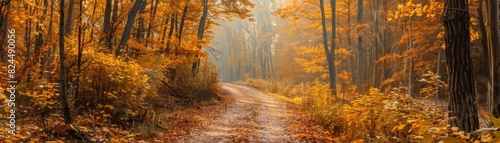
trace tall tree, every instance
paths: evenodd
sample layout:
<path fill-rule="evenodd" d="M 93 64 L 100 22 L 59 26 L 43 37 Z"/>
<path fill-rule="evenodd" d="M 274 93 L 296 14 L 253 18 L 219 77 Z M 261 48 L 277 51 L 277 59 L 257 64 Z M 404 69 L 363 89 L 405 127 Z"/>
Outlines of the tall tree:
<path fill-rule="evenodd" d="M 332 81 L 332 77 L 334 78 L 334 75 L 331 74 L 334 72 L 331 67 L 332 67 L 331 65 L 333 64 L 332 57 L 328 48 L 328 39 L 326 25 L 326 19 L 324 5 L 324 0 L 320 0 L 320 7 L 322 24 L 323 40 L 323 45 L 326 57 L 327 57 L 328 68 L 330 79 L 330 90 L 332 91 L 334 91 L 335 87 L 335 80 L 333 79 Z M 333 22 L 332 25 L 334 25 Z M 334 94 L 333 92 L 331 93 Z M 333 15 L 335 14 L 331 14 Z M 335 16 L 331 16 L 333 17 Z"/>
<path fill-rule="evenodd" d="M 331 92 L 337 97 L 336 88 L 336 76 L 335 57 L 335 51 L 336 41 L 335 43 L 336 37 L 335 35 L 336 31 L 336 0 L 330 0 L 331 12 L 331 23 L 332 21 L 331 28 L 332 28 L 331 35 L 331 47 L 330 51 L 327 52 L 329 53 L 325 53 L 327 56 L 329 71 L 330 85 Z M 328 56 L 329 57 L 331 58 L 328 59 Z"/>
<path fill-rule="evenodd" d="M 203 11 L 202 16 L 199 23 L 198 29 L 198 33 L 197 37 L 199 40 L 203 40 L 204 31 L 205 27 L 205 22 L 207 17 L 208 11 L 208 0 L 203 0 Z M 192 69 L 193 75 L 196 75 L 199 65 L 200 60 L 198 58 L 193 64 Z M 199 47 L 197 48 L 201 50 L 201 46 L 197 46 Z"/>
<path fill-rule="evenodd" d="M 363 12 L 363 0 L 358 0 L 358 5 L 357 24 L 357 62 L 356 81 L 355 81 L 357 93 L 361 91 L 361 79 L 365 76 L 362 76 L 363 68 L 362 69 L 363 55 L 362 43 L 361 28 Z"/>
<path fill-rule="evenodd" d="M 500 72 L 499 68 L 500 60 L 499 34 L 498 17 L 499 16 L 498 11 L 498 0 L 488 0 L 488 19 L 489 23 L 488 32 L 488 39 L 490 63 L 490 75 L 491 79 L 490 83 L 491 87 L 490 88 L 490 92 L 493 106 L 492 112 L 495 117 L 500 117 L 500 85 L 496 85 L 500 83 Z"/>
<path fill-rule="evenodd" d="M 142 4 L 143 4 L 143 0 L 136 0 L 136 1 L 134 4 L 134 5 L 128 14 L 127 22 L 121 39 L 118 47 L 115 52 L 116 56 L 117 56 L 121 55 L 121 51 L 120 51 L 124 46 L 129 38 L 133 23 L 134 23 L 137 13 L 140 9 Z"/>
<path fill-rule="evenodd" d="M 467 132 L 471 132 L 479 128 L 478 114 L 477 111 L 476 99 L 473 88 L 472 79 L 472 65 L 470 45 L 469 19 L 468 6 L 468 0 L 445 0 L 444 12 L 442 17 L 445 30 L 445 37 L 446 53 L 448 70 L 449 98 L 450 96 L 449 110 L 451 110 L 450 116 L 454 117 L 451 121 L 451 126 L 456 126 Z"/>
<path fill-rule="evenodd" d="M 105 5 L 104 19 L 103 26 L 103 30 L 105 34 L 109 34 L 111 29 L 110 30 L 111 26 L 111 16 L 112 0 L 106 0 Z"/>
<path fill-rule="evenodd" d="M 68 8 L 68 12 L 65 25 L 65 31 L 64 35 L 66 36 L 70 34 L 71 32 L 73 16 L 74 0 L 69 0 Z"/>
<path fill-rule="evenodd" d="M 2 39 L 0 42 L 0 46 L 3 46 L 5 42 L 6 44 L 7 42 L 7 29 L 9 14 L 10 4 L 8 4 L 12 1 L 8 0 L 6 1 L 2 1 L 0 4 L 0 9 L 5 9 L 2 11 L 0 11 L 0 32 Z M 0 48 L 0 54 L 2 63 L 6 64 L 7 62 L 7 58 L 6 54 L 7 52 L 2 48 Z"/>
<path fill-rule="evenodd" d="M 64 37 L 64 0 L 60 0 L 60 11 L 59 32 L 59 46 L 60 66 L 60 94 L 65 123 L 66 124 L 71 124 L 71 118 L 69 108 L 67 101 L 67 69 L 65 64 Z"/>

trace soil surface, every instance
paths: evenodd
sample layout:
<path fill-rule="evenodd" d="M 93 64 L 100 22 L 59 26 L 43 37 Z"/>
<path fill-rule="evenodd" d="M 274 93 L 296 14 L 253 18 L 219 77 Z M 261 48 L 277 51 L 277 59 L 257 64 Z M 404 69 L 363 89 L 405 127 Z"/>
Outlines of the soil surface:
<path fill-rule="evenodd" d="M 222 88 L 228 91 L 229 95 L 233 96 L 235 100 L 233 102 L 226 105 L 227 110 L 218 118 L 204 123 L 206 128 L 202 128 L 190 133 L 187 137 L 182 140 L 184 142 L 292 142 L 294 134 L 290 132 L 286 131 L 287 127 L 287 115 L 288 109 L 285 103 L 280 100 L 252 88 L 231 84 L 223 84 Z"/>
<path fill-rule="evenodd" d="M 308 118 L 302 108 L 295 104 L 283 101 L 253 88 L 239 85 L 223 83 L 220 96 L 223 101 L 215 105 L 196 107 L 176 110 L 175 115 L 164 120 L 171 123 L 170 128 L 159 135 L 159 137 L 149 140 L 149 142 L 203 143 L 249 142 L 264 143 L 272 143 L 333 142 L 340 142 L 331 137 L 330 133 Z"/>

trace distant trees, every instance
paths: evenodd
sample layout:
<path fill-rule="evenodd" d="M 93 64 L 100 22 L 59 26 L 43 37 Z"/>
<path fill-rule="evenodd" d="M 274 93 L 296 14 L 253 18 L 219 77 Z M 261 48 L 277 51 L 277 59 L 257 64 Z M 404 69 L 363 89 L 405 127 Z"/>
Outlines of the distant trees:
<path fill-rule="evenodd" d="M 475 92 L 487 91 L 482 89 L 481 78 L 472 77 L 488 76 L 495 91 L 498 89 L 498 62 L 495 58 L 500 48 L 495 48 L 498 43 L 498 0 L 488 1 L 488 22 L 482 21 L 482 4 L 472 3 L 468 4 L 466 0 L 453 1 L 449 0 L 445 1 L 429 0 L 420 1 L 402 0 L 398 1 L 382 0 L 336 0 L 324 1 L 296 0 L 284 1 L 276 0 L 275 4 L 282 6 L 272 13 L 288 21 L 276 24 L 276 46 L 269 52 L 276 63 L 272 69 L 276 69 L 273 79 L 283 80 L 287 84 L 307 85 L 318 81 L 325 85 L 330 81 L 329 89 L 339 87 L 337 93 L 346 95 L 356 89 L 359 94 L 367 93 L 372 86 L 386 92 L 397 90 L 414 98 L 419 98 L 424 95 L 436 95 L 436 101 L 450 97 L 450 110 L 457 119 L 452 123 L 467 132 L 477 129 L 477 110 L 476 96 L 483 104 L 486 96 L 477 96 Z M 266 37 L 258 30 L 263 22 L 256 15 L 256 22 L 224 23 L 224 30 L 214 32 L 232 40 L 212 45 L 230 54 L 221 56 L 222 60 L 218 66 L 228 72 L 224 78 L 230 81 L 242 79 L 240 75 L 240 63 L 247 65 L 243 73 L 246 77 L 268 79 L 264 71 L 260 73 L 257 71 L 267 68 L 262 63 L 267 56 L 265 47 L 260 42 L 265 41 L 255 37 Z M 492 68 L 491 76 L 482 68 L 472 68 L 473 65 Z M 469 7 L 481 9 L 477 11 L 463 11 Z M 478 31 L 486 31 L 485 23 L 491 24 L 488 28 L 489 33 Z M 445 51 L 446 58 L 441 58 L 441 51 Z M 446 61 L 448 68 L 440 68 Z M 243 27 L 244 35 L 240 33 L 239 27 Z M 493 101 L 498 102 L 498 96 L 495 95 Z M 432 82 L 426 80 L 432 74 Z M 448 85 L 440 80 L 448 79 Z M 478 18 L 469 14 L 473 15 L 480 14 Z M 499 105 L 495 102 L 494 108 Z M 452 96 L 439 96 L 446 94 Z M 330 23 L 332 27 L 326 27 Z M 356 39 L 353 43 L 351 39 Z M 476 88 L 474 83 L 478 83 Z"/>
<path fill-rule="evenodd" d="M 22 89 L 17 98 L 20 112 L 35 115 L 42 113 L 41 123 L 32 119 L 34 124 L 43 123 L 61 112 L 46 112 L 62 109 L 64 124 L 81 123 L 81 116 L 98 113 L 95 123 L 110 119 L 115 123 L 125 123 L 138 119 L 143 109 L 161 105 L 174 96 L 184 100 L 188 98 L 211 98 L 218 90 L 218 77 L 213 65 L 206 57 L 205 49 L 212 38 L 214 29 L 217 25 L 215 21 L 221 20 L 246 19 L 253 16 L 249 9 L 255 5 L 248 0 L 214 1 L 204 0 L 202 5 L 200 1 L 186 0 L 107 0 L 103 1 L 83 0 L 23 0 L 17 1 L 5 0 L 0 2 L 0 45 L 4 46 L 8 39 L 6 30 L 15 29 L 16 50 L 15 57 L 18 83 L 15 88 Z M 197 77 L 204 80 L 194 80 L 190 73 L 193 62 L 199 60 Z M 6 52 L 5 48 L 0 48 L 0 66 L 5 67 Z M 43 125 L 45 132 L 56 125 L 51 123 Z M 144 99 L 152 99 L 154 104 Z"/>
<path fill-rule="evenodd" d="M 216 40 L 212 46 L 219 51 L 220 56 L 212 57 L 214 60 L 218 57 L 217 67 L 218 66 L 224 81 L 231 81 L 242 80 L 246 78 L 275 79 L 275 55 L 279 53 L 275 52 L 277 46 L 276 42 L 281 38 L 276 32 L 276 28 L 280 23 L 277 22 L 278 18 L 269 14 L 277 8 L 276 4 L 266 0 L 258 0 L 252 13 L 255 16 L 247 20 L 239 20 L 228 22 L 220 22 L 224 23 L 220 30 L 216 30 L 215 34 L 226 38 L 223 40 Z"/>

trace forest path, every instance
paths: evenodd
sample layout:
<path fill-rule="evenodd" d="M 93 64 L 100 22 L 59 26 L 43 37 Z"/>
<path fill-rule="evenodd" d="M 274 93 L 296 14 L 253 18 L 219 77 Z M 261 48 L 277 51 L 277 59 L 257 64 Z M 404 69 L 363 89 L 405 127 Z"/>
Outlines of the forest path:
<path fill-rule="evenodd" d="M 286 114 L 289 110 L 284 102 L 276 98 L 261 92 L 253 88 L 231 84 L 223 84 L 222 89 L 229 91 L 230 95 L 234 97 L 235 100 L 226 106 L 226 111 L 223 112 L 220 117 L 205 123 L 205 127 L 196 130 L 190 133 L 188 137 L 183 139 L 183 142 L 267 142 L 292 142 L 294 134 L 286 131 L 288 125 L 286 120 L 290 120 Z"/>

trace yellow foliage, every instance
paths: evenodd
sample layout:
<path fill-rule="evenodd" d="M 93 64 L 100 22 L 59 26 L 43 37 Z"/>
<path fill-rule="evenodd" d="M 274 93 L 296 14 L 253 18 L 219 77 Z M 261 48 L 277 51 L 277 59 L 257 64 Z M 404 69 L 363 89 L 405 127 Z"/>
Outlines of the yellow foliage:
<path fill-rule="evenodd" d="M 343 106 L 343 111 L 345 118 L 348 122 L 347 135 L 364 139 L 374 140 L 377 142 L 431 142 L 436 139 L 446 142 L 462 142 L 469 138 L 469 135 L 455 127 L 446 127 L 448 118 L 446 113 L 428 105 L 426 105 L 405 95 L 400 93 L 398 90 L 394 90 L 391 94 L 381 93 L 376 88 L 371 88 L 367 95 L 362 95 L 358 98 Z"/>
<path fill-rule="evenodd" d="M 89 49 L 83 52 L 82 61 L 86 61 L 81 66 L 85 68 L 81 71 L 79 93 L 81 97 L 77 98 L 78 102 L 74 105 L 77 107 L 81 106 L 88 107 L 99 107 L 108 114 L 111 114 L 114 118 L 123 120 L 136 115 L 138 111 L 146 105 L 144 101 L 146 96 L 155 96 L 156 91 L 150 91 L 150 86 L 148 82 L 149 78 L 146 73 L 146 69 L 140 66 L 134 61 L 122 61 L 116 58 L 112 55 L 97 52 L 91 49 Z"/>
<path fill-rule="evenodd" d="M 300 56 L 295 58 L 298 64 L 302 66 L 307 73 L 327 73 L 326 64 L 326 58 L 323 49 L 320 47 L 300 47 L 298 53 Z"/>

